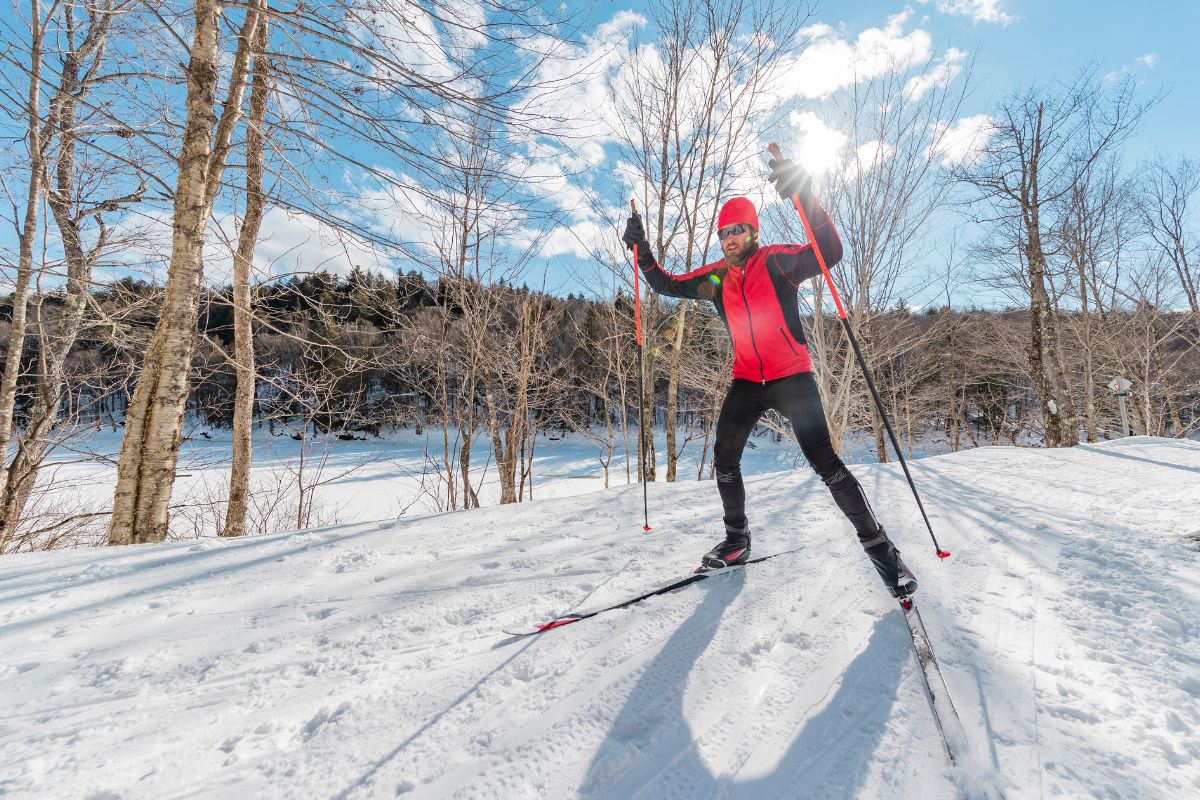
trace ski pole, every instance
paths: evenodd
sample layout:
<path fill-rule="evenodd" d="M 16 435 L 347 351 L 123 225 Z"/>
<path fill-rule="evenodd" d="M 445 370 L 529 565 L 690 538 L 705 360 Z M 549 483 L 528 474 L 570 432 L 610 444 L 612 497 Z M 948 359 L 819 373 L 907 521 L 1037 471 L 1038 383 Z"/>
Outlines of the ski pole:
<path fill-rule="evenodd" d="M 835 285 L 815 237 L 808 217 L 799 199 L 799 193 L 792 193 L 792 202 L 800 217 L 806 233 L 835 304 L 839 318 L 862 371 L 870 392 L 882 419 L 887 433 L 900 462 L 905 475 L 939 558 L 948 558 L 951 554 L 940 547 L 938 543 L 892 426 L 885 407 L 875 385 L 869 369 L 855 336 Z M 771 155 L 777 160 L 782 159 L 782 153 L 777 144 L 771 143 L 768 149 Z"/>
<path fill-rule="evenodd" d="M 639 467 L 643 488 L 644 512 L 644 531 L 649 532 L 651 528 L 648 519 L 648 488 L 646 471 L 644 413 L 645 397 L 643 371 L 643 340 L 640 307 L 640 269 L 637 244 L 633 244 L 632 248 L 634 268 L 635 298 L 635 322 L 637 349 L 637 368 L 639 395 L 639 445 L 638 449 Z M 635 200 L 631 198 L 630 203 L 632 215 L 638 217 Z"/>

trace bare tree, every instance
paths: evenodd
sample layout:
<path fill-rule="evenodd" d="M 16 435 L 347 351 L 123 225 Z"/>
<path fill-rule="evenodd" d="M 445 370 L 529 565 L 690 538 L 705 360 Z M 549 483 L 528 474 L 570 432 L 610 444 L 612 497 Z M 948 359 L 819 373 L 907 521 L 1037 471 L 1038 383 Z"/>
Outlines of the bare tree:
<path fill-rule="evenodd" d="M 403 249 L 403 241 L 352 213 L 349 204 L 315 189 L 312 175 L 330 161 L 351 166 L 386 186 L 430 193 L 419 181 L 435 176 L 441 164 L 431 157 L 430 137 L 469 116 L 518 126 L 529 122 L 506 107 L 528 85 L 529 61 L 539 57 L 531 43 L 548 22 L 533 4 L 485 3 L 483 17 L 458 14 L 446 3 L 419 4 L 406 0 L 375 0 L 367 6 L 346 2 L 302 6 L 273 18 L 279 26 L 271 56 L 275 88 L 291 115 L 273 121 L 281 140 L 298 146 L 291 153 L 275 150 L 280 162 L 277 203 L 305 209 L 307 214 L 359 240 Z M 222 48 L 218 20 L 222 3 L 198 1 L 187 76 L 186 119 L 181 136 L 167 293 L 158 333 L 147 354 L 129 414 L 115 492 L 112 543 L 155 540 L 166 534 L 167 509 L 187 387 L 187 373 L 201 265 L 203 235 L 240 116 L 253 35 L 268 13 L 264 4 L 246 6 L 236 45 L 225 49 L 230 65 L 226 96 L 218 118 L 214 95 L 221 81 Z M 378 153 L 412 171 L 415 177 L 356 158 L 350 142 L 370 143 Z M 512 73 L 492 81 L 503 63 Z M 514 48 L 498 54 L 488 46 Z"/>
<path fill-rule="evenodd" d="M 1192 313 L 1195 323 L 1194 331 L 1200 344 L 1200 275 L 1197 271 L 1197 250 L 1200 246 L 1194 227 L 1196 223 L 1190 204 L 1193 197 L 1200 188 L 1200 169 L 1194 161 L 1184 158 L 1172 162 L 1160 156 L 1143 167 L 1143 189 L 1145 196 L 1142 212 L 1149 234 L 1173 267 Z"/>
<path fill-rule="evenodd" d="M 1105 302 L 1106 288 L 1116 282 L 1120 263 L 1131 239 L 1131 187 L 1121 181 L 1115 156 L 1096 162 L 1093 168 L 1084 172 L 1069 192 L 1060 199 L 1063 209 L 1056 214 L 1061 226 L 1057 234 L 1066 263 L 1070 266 L 1072 280 L 1066 282 L 1075 291 L 1065 291 L 1056 298 L 1056 309 L 1069 301 L 1071 306 L 1077 306 L 1077 313 L 1064 315 L 1066 332 L 1074 335 L 1080 358 L 1079 381 L 1086 441 L 1097 442 L 1100 430 L 1100 417 L 1096 391 L 1106 383 L 1102 365 L 1105 340 L 1111 337 L 1113 319 Z"/>
<path fill-rule="evenodd" d="M 897 304 L 927 288 L 922 277 L 922 262 L 931 249 L 931 220 L 946 203 L 941 166 L 949 120 L 956 118 L 971 79 L 969 62 L 958 77 L 933 58 L 907 67 L 898 61 L 880 76 L 855 82 L 844 92 L 834 96 L 825 111 L 833 128 L 847 132 L 843 160 L 828 175 L 821 193 L 846 245 L 842 261 L 831 269 L 849 320 L 859 336 L 863 353 L 885 396 L 894 392 L 887 384 L 889 359 L 901 360 L 923 345 L 924 328 L 891 326 L 885 335 L 879 320 Z M 880 461 L 889 458 L 882 419 L 867 395 L 855 357 L 839 328 L 827 318 L 823 306 L 826 289 L 818 278 L 811 299 L 816 376 L 825 400 L 834 447 L 839 447 L 849 431 L 865 423 L 872 431 Z M 776 221 L 796 241 L 805 235 L 790 207 Z"/>
<path fill-rule="evenodd" d="M 710 0 L 673 0 L 650 11 L 661 35 L 652 53 L 636 55 L 620 93 L 621 149 L 626 159 L 636 167 L 635 184 L 641 192 L 641 207 L 650 220 L 651 244 L 659 261 L 674 271 L 687 271 L 701 264 L 712 244 L 719 199 L 744 167 L 746 145 L 760 99 L 774 70 L 779 69 L 783 48 L 791 45 L 809 13 L 803 7 L 744 1 L 723 4 Z M 667 481 L 675 481 L 679 451 L 676 441 L 681 366 L 689 322 L 690 301 L 683 301 L 665 315 L 660 313 L 658 297 L 648 293 L 644 317 L 645 340 L 643 371 L 648 389 L 642 415 L 652 421 L 659 353 L 666 355 L 666 421 Z M 639 434 L 648 480 L 656 479 L 652 426 Z"/>
<path fill-rule="evenodd" d="M 66 361 L 83 327 L 87 308 L 95 307 L 90 294 L 94 264 L 110 252 L 131 244 L 124 236 L 113 240 L 106 220 L 140 199 L 146 187 L 144 182 L 122 194 L 129 170 L 123 162 L 131 159 L 108 153 L 105 141 L 112 129 L 105 117 L 94 112 L 93 92 L 111 80 L 113 68 L 105 56 L 113 20 L 125 11 L 125 3 L 101 2 L 85 6 L 81 15 L 73 4 L 55 5 L 46 21 L 52 44 L 40 73 L 52 90 L 40 134 L 47 171 L 40 179 L 59 237 L 66 268 L 65 285 L 55 286 L 62 279 L 56 265 L 42 260 L 33 307 L 37 359 L 17 449 L 4 475 L 0 497 L 0 547 L 16 531 L 47 452 L 59 441 L 50 434 L 57 427 L 70 437 L 71 425 L 59 425 L 61 408 L 67 389 Z"/>
<path fill-rule="evenodd" d="M 1048 260 L 1060 247 L 1054 233 L 1060 228 L 1055 217 L 1059 201 L 1070 194 L 1096 162 L 1115 150 L 1135 127 L 1148 104 L 1135 101 L 1132 81 L 1125 81 L 1107 93 L 1098 86 L 1093 69 L 1082 72 L 1068 85 L 1025 88 L 1000 105 L 988 142 L 977 160 L 956 170 L 955 176 L 973 192 L 975 201 L 987 209 L 982 216 L 993 225 L 994 235 L 1002 250 L 1019 260 L 1023 268 L 1019 278 L 1028 293 L 1031 329 L 1029 356 L 1032 376 L 1042 405 L 1046 446 L 1053 447 L 1072 446 L 1078 442 L 1077 412 L 1063 358 L 1060 325 L 1051 295 Z"/>
<path fill-rule="evenodd" d="M 220 185 L 235 128 L 241 118 L 248 63 L 256 28 L 265 16 L 261 4 L 247 10 L 237 38 L 226 96 L 218 116 L 215 103 L 221 69 L 220 26 L 221 4 L 215 0 L 196 0 L 195 27 L 187 71 L 186 119 L 180 149 L 172 231 L 172 249 L 162 316 L 143 363 L 136 390 L 126 414 L 126 427 L 118 468 L 109 540 L 113 544 L 159 541 L 167 536 L 168 508 L 183 423 L 203 267 L 202 252 L 205 229 Z"/>
<path fill-rule="evenodd" d="M 251 439 L 257 379 L 253 346 L 251 276 L 255 252 L 264 212 L 265 200 L 263 185 L 266 114 L 269 92 L 269 60 L 265 49 L 269 40 L 269 18 L 264 14 L 253 39 L 252 84 L 246 130 L 246 206 L 235 254 L 232 291 L 234 312 L 235 342 L 234 360 L 237 370 L 236 396 L 234 402 L 232 456 L 228 504 L 221 535 L 229 537 L 244 535 L 250 480 L 250 468 L 252 453 Z"/>
<path fill-rule="evenodd" d="M 618 296 L 614 301 L 589 304 L 584 319 L 577 323 L 575 333 L 584 361 L 575 380 L 577 389 L 586 392 L 588 411 L 582 420 L 569 415 L 565 420 L 576 432 L 597 444 L 600 449 L 598 459 L 604 471 L 604 487 L 609 488 L 611 481 L 611 468 L 619 443 L 623 442 L 626 483 L 632 481 L 629 432 L 629 410 L 632 404 L 636 356 L 630 331 L 633 325 L 631 303 L 628 297 Z M 597 431 L 593 427 L 593 423 L 598 417 L 604 426 Z"/>
<path fill-rule="evenodd" d="M 45 149 L 48 143 L 44 141 L 41 97 L 44 39 L 53 15 L 53 9 L 44 17 L 39 0 L 31 0 L 29 8 L 29 54 L 27 90 L 23 105 L 23 117 L 29 162 L 29 177 L 25 195 L 23 216 L 13 198 L 13 222 L 17 228 L 19 253 L 14 280 L 13 307 L 4 372 L 0 379 L 0 463 L 0 477 L 7 479 L 7 453 L 12 431 L 17 387 L 23 355 L 30 285 L 34 270 L 34 251 L 39 225 L 39 204 L 42 198 Z M 0 535 L 0 553 L 3 549 L 5 535 Z"/>

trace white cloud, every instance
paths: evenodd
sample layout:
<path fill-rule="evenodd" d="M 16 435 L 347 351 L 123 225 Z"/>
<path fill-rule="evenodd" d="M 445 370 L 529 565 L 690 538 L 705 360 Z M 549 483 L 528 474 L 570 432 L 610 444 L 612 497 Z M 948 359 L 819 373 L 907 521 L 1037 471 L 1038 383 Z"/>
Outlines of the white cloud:
<path fill-rule="evenodd" d="M 427 78 L 444 81 L 457 77 L 458 73 L 452 62 L 435 23 L 429 14 L 414 4 L 410 6 L 406 4 L 402 14 L 399 9 L 386 9 L 374 18 L 374 32 L 392 60 Z M 394 74 L 386 70 L 380 77 L 385 80 L 404 80 L 406 76 Z"/>
<path fill-rule="evenodd" d="M 793 112 L 789 118 L 789 127 L 795 134 L 792 141 L 783 148 L 784 154 L 790 157 L 811 173 L 815 179 L 819 180 L 838 166 L 849 139 L 846 134 L 830 127 L 813 112 Z"/>
<path fill-rule="evenodd" d="M 967 57 L 967 52 L 951 47 L 946 52 L 941 61 L 925 74 L 915 76 L 908 81 L 904 88 L 904 94 L 910 100 L 918 100 L 931 89 L 945 87 L 962 72 L 963 64 Z"/>
<path fill-rule="evenodd" d="M 943 166 L 948 167 L 973 163 L 990 141 L 996 121 L 986 113 L 958 119 L 953 124 L 939 123 L 934 132 L 933 155 L 941 155 Z"/>
<path fill-rule="evenodd" d="M 1148 53 L 1134 59 L 1133 63 L 1128 63 L 1117 69 L 1107 73 L 1103 77 L 1104 83 L 1112 83 L 1122 78 L 1135 74 L 1139 68 L 1144 69 L 1151 70 L 1156 68 L 1158 61 L 1158 55 L 1155 53 Z"/>
<path fill-rule="evenodd" d="M 373 245 L 356 236 L 329 225 L 309 215 L 273 206 L 265 213 L 255 256 L 255 269 L 267 275 L 278 275 L 296 272 L 326 271 L 341 275 L 348 274 L 353 266 L 372 271 L 388 271 L 394 265 L 390 258 Z M 219 278 L 209 270 L 209 280 L 216 282 Z M 222 221 L 222 226 L 230 226 L 231 217 Z M 225 247 L 211 249 L 214 254 Z"/>
<path fill-rule="evenodd" d="M 823 24 L 808 27 L 801 34 L 811 42 L 790 64 L 786 64 L 770 87 L 770 92 L 780 102 L 795 98 L 822 99 L 850 86 L 892 72 L 900 71 L 930 59 L 932 52 L 932 38 L 928 32 L 918 29 L 906 33 L 904 29 L 910 15 L 907 11 L 889 17 L 885 26 L 862 30 L 853 41 L 838 37 L 830 26 Z"/>
<path fill-rule="evenodd" d="M 345 276 L 353 266 L 382 272 L 391 268 L 392 260 L 377 248 L 360 238 L 322 222 L 307 214 L 271 207 L 265 213 L 255 254 L 255 273 L 259 279 L 297 272 L 328 271 Z M 123 249 L 119 265 L 114 265 L 113 277 L 130 272 L 160 284 L 166 282 L 171 255 L 172 233 L 172 211 L 168 208 L 160 208 L 129 217 L 112 230 L 113 239 L 127 239 L 128 245 Z M 233 251 L 236 246 L 239 218 L 231 213 L 215 213 L 206 227 L 203 249 L 204 281 L 210 285 L 228 284 L 232 279 Z"/>
<path fill-rule="evenodd" d="M 552 257 L 564 255 L 572 255 L 582 259 L 589 259 L 595 252 L 604 252 L 606 243 L 610 246 L 616 235 L 611 227 L 595 220 L 582 220 L 569 225 L 560 225 L 553 228 L 543 244 L 540 252 L 543 257 Z"/>
<path fill-rule="evenodd" d="M 1010 14 L 1004 9 L 1004 0 L 918 0 L 923 4 L 932 3 L 937 10 L 947 14 L 965 16 L 976 22 L 998 23 L 1006 26 L 1018 18 Z"/>
<path fill-rule="evenodd" d="M 853 160 L 846 166 L 851 175 L 864 175 L 880 167 L 895 154 L 895 147 L 887 142 L 876 140 L 861 144 L 856 150 Z"/>
<path fill-rule="evenodd" d="M 655 60 L 653 47 L 640 47 L 635 54 L 630 48 L 630 42 L 637 29 L 645 26 L 647 19 L 631 11 L 620 11 L 610 20 L 598 26 L 591 36 L 584 36 L 581 45 L 545 37 L 533 44 L 544 55 L 531 82 L 536 88 L 527 93 L 517 111 L 559 121 L 563 128 L 555 132 L 600 142 L 611 141 L 619 120 L 615 94 L 629 86 L 631 72 L 640 61 L 643 68 L 650 68 Z"/>

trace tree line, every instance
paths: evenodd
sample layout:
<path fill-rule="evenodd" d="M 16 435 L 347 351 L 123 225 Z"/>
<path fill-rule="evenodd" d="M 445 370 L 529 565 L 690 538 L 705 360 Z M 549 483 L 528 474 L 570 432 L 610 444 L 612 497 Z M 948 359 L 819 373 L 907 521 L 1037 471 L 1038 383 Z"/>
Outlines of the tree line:
<path fill-rule="evenodd" d="M 252 296 L 256 375 L 252 419 L 260 432 L 302 440 L 367 438 L 405 427 L 426 435 L 441 508 L 478 507 L 479 469 L 472 471 L 472 451 L 486 438 L 499 475 L 503 503 L 528 499 L 534 492 L 532 465 L 539 434 L 580 436 L 592 444 L 607 485 L 637 480 L 637 368 L 632 296 L 611 300 L 559 296 L 520 287 L 353 270 L 347 277 L 319 272 L 256 288 Z M 1028 310 L 957 310 L 946 306 L 917 312 L 898 305 L 874 317 L 870 333 L 876 381 L 903 443 L 910 449 L 954 450 L 990 444 L 1035 445 L 1046 439 L 1039 392 L 1028 363 Z M 1106 313 L 1063 312 L 1059 317 L 1070 384 L 1081 408 L 1088 366 L 1098 375 L 1124 375 L 1133 381 L 1130 421 L 1133 433 L 1181 437 L 1200 429 L 1200 365 L 1191 314 L 1143 305 Z M 64 446 L 98 428 L 122 429 L 144 348 L 162 306 L 162 288 L 129 279 L 91 293 L 105 321 L 83 325 L 63 366 L 65 385 L 52 440 Z M 660 306 L 654 326 L 659 358 L 677 358 L 681 366 L 675 397 L 677 447 L 657 457 L 675 469 L 686 448 L 697 471 L 674 479 L 709 479 L 713 430 L 732 356 L 720 321 L 705 307 L 684 317 L 680 303 Z M 195 431 L 233 427 L 238 382 L 232 289 L 224 287 L 204 291 L 198 312 L 187 409 Z M 874 438 L 872 405 L 860 378 L 828 408 L 834 436 L 843 444 L 856 435 Z M 37 417 L 39 341 L 29 337 L 13 417 L 19 438 Z M 1115 398 L 1106 390 L 1087 410 L 1081 439 L 1096 441 L 1124 435 Z M 649 385 L 650 419 L 666 425 L 671 382 L 661 374 Z M 837 342 L 835 319 L 808 317 L 804 324 L 814 340 Z M 56 326 L 67 312 L 61 295 L 48 297 L 38 310 L 44 325 Z M 843 353 L 814 348 L 817 372 L 829 372 Z M 768 417 L 763 428 L 765 435 L 788 436 L 783 420 Z M 685 324 L 679 353 L 660 352 L 672 346 L 674 327 Z M 42 530 L 42 518 L 16 522 L 14 531 Z M 10 297 L 0 315 L 10 326 Z"/>

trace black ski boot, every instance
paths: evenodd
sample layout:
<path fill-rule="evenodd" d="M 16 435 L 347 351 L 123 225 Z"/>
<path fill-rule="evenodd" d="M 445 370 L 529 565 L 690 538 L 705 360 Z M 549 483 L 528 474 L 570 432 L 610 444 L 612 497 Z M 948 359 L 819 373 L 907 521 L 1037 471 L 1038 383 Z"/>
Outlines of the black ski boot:
<path fill-rule="evenodd" d="M 917 582 L 915 577 L 900 558 L 899 553 L 892 542 L 886 540 L 880 543 L 864 549 L 868 555 L 888 590 L 894 598 L 902 599 L 911 595 L 917 590 Z M 884 535 L 881 529 L 880 535 Z"/>
<path fill-rule="evenodd" d="M 702 565 L 703 569 L 718 569 L 745 563 L 750 555 L 750 536 L 749 529 L 739 531 L 727 531 L 725 540 L 719 543 L 709 552 L 702 557 Z"/>

